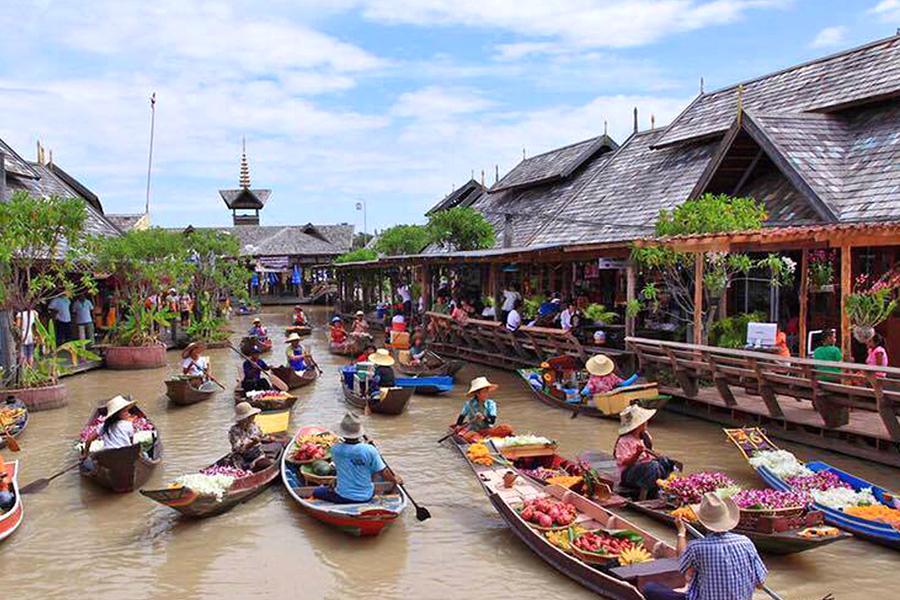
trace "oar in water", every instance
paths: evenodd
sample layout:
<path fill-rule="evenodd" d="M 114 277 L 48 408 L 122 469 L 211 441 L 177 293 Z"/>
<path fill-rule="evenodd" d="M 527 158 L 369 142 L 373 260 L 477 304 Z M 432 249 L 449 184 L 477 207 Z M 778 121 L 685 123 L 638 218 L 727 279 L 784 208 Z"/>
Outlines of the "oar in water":
<path fill-rule="evenodd" d="M 319 374 L 323 374 L 323 372 L 316 361 L 313 359 L 312 355 L 308 354 L 305 356 L 305 360 L 310 363 L 311 366 L 316 369 Z"/>
<path fill-rule="evenodd" d="M 420 506 L 409 493 L 404 484 L 398 484 L 398 485 L 416 509 L 416 517 L 419 522 L 424 521 L 432 517 L 429 510 L 423 506 Z M 387 468 L 394 474 L 393 470 L 382 455 L 382 460 Z M 369 438 L 364 436 L 364 439 L 374 447 L 376 446 Z"/>
<path fill-rule="evenodd" d="M 212 381 L 222 389 L 223 391 L 226 390 L 225 386 L 223 385 L 215 378 L 209 372 L 208 368 L 204 368 L 202 367 L 192 360 L 191 365 L 196 367 L 206 375 Z"/>
<path fill-rule="evenodd" d="M 76 468 L 80 465 L 80 461 L 63 469 L 47 478 L 41 478 L 33 481 L 20 489 L 20 493 L 27 494 L 36 493 L 42 491 L 48 486 L 51 481 L 68 472 Z"/>
<path fill-rule="evenodd" d="M 240 356 L 253 364 L 259 368 L 260 372 L 269 379 L 273 386 L 277 388 L 280 391 L 285 392 L 289 389 L 286 383 L 281 379 L 272 373 L 265 371 L 259 367 L 258 363 L 251 358 L 245 355 L 232 345 L 229 343 L 229 347 Z"/>

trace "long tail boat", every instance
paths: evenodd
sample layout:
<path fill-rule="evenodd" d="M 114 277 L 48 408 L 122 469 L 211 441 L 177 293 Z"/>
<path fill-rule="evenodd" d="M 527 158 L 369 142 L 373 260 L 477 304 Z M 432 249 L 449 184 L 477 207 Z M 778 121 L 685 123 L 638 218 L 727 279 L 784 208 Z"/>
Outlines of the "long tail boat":
<path fill-rule="evenodd" d="M 210 398 L 216 393 L 217 389 L 215 385 L 211 382 L 202 383 L 198 386 L 196 385 L 201 379 L 195 378 L 176 377 L 165 381 L 167 390 L 166 394 L 173 403 L 179 405 L 189 405 L 197 403 Z"/>
<path fill-rule="evenodd" d="M 134 444 L 130 446 L 93 452 L 86 457 L 82 457 L 79 469 L 81 474 L 101 486 L 119 493 L 131 492 L 147 482 L 156 466 L 160 464 L 162 455 L 162 443 L 154 425 L 152 431 L 153 439 L 148 451 L 144 450 L 141 444 Z M 86 428 L 105 417 L 105 405 L 96 408 L 87 422 Z M 136 417 L 146 419 L 146 422 L 152 424 L 143 412 L 136 406 L 132 406 L 131 411 Z"/>
<path fill-rule="evenodd" d="M 18 472 L 18 461 L 12 461 L 5 464 L 6 473 L 10 485 L 10 489 L 15 497 L 14 505 L 7 511 L 0 515 L 0 541 L 4 540 L 8 537 L 12 535 L 21 524 L 24 518 L 24 509 L 19 488 L 17 476 Z"/>
<path fill-rule="evenodd" d="M 411 388 L 394 387 L 385 389 L 383 397 L 378 401 L 373 400 L 355 391 L 348 387 L 342 376 L 342 388 L 345 401 L 352 406 L 359 409 L 365 409 L 367 405 L 372 412 L 380 414 L 391 415 L 398 415 L 403 413 L 415 389 Z"/>
<path fill-rule="evenodd" d="M 285 382 L 289 389 L 294 390 L 311 384 L 318 378 L 318 370 L 314 368 L 308 368 L 300 375 L 289 366 L 278 366 L 272 368 L 272 373 Z"/>
<path fill-rule="evenodd" d="M 169 507 L 188 517 L 200 518 L 223 514 L 237 505 L 248 501 L 260 493 L 279 477 L 281 457 L 289 437 L 285 436 L 263 444 L 263 453 L 272 460 L 272 465 L 257 472 L 236 479 L 220 498 L 202 494 L 186 486 L 180 485 L 158 489 L 140 490 L 141 494 L 159 503 Z M 232 466 L 236 463 L 234 454 L 229 453 L 209 466 Z"/>
<path fill-rule="evenodd" d="M 851 533 L 857 537 L 895 549 L 900 550 L 900 529 L 885 522 L 862 518 L 848 514 L 814 501 L 814 508 L 824 513 L 825 522 Z M 877 502 L 888 508 L 898 508 L 894 503 L 899 496 L 895 493 L 887 490 L 820 461 L 805 463 L 805 467 L 814 473 L 829 472 L 857 491 L 870 487 Z M 725 433 L 748 461 L 759 452 L 780 450 L 781 449 L 769 440 L 764 431 L 759 428 L 725 429 Z M 788 483 L 765 466 L 754 467 L 759 476 L 771 487 L 778 490 L 787 491 L 792 489 Z"/>
<path fill-rule="evenodd" d="M 25 430 L 29 422 L 30 414 L 27 407 L 21 399 L 13 397 L 1 403 L 0 404 L 0 427 L 5 428 L 7 435 L 16 438 Z M 7 444 L 5 435 L 0 437 L 0 449 L 5 448 Z"/>
<path fill-rule="evenodd" d="M 444 393 L 452 390 L 453 386 L 453 376 L 417 376 L 415 377 L 399 377 L 395 379 L 395 385 L 399 387 L 410 388 L 414 389 L 415 393 L 427 395 L 435 395 Z"/>
<path fill-rule="evenodd" d="M 472 469 L 492 505 L 513 533 L 544 561 L 561 573 L 601 596 L 614 600 L 645 600 L 642 589 L 649 581 L 679 587 L 684 584 L 675 548 L 619 516 L 568 489 L 555 485 L 544 486 L 523 477 L 516 478 L 511 487 L 507 487 L 503 477 L 511 470 L 495 462 L 489 466 L 473 463 L 466 455 L 467 444 L 457 444 L 458 449 Z M 647 562 L 619 567 L 613 560 L 598 565 L 585 553 L 581 553 L 570 544 L 565 549 L 553 543 L 547 536 L 550 532 L 530 524 L 521 516 L 520 509 L 526 501 L 547 498 L 573 504 L 577 510 L 577 516 L 573 524 L 588 531 L 612 532 L 622 530 L 629 530 L 643 537 L 643 545 L 653 558 Z"/>
<path fill-rule="evenodd" d="M 375 494 L 371 500 L 363 503 L 345 504 L 335 504 L 311 497 L 314 486 L 308 485 L 302 474 L 302 464 L 290 460 L 295 448 L 294 444 L 299 438 L 329 432 L 326 428 L 318 426 L 309 426 L 300 428 L 283 456 L 281 463 L 282 480 L 290 496 L 300 505 L 301 509 L 315 519 L 351 535 L 361 537 L 376 536 L 399 517 L 408 505 L 408 499 L 402 489 L 389 483 L 379 482 L 375 484 Z"/>

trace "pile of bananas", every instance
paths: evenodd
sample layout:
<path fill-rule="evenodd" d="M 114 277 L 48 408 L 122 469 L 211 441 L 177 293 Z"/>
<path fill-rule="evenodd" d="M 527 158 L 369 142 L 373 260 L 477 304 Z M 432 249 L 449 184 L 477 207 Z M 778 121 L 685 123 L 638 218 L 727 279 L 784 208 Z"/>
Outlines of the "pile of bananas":
<path fill-rule="evenodd" d="M 641 563 L 653 560 L 652 555 L 642 546 L 635 546 L 621 551 L 618 558 L 621 566 L 623 566 Z"/>

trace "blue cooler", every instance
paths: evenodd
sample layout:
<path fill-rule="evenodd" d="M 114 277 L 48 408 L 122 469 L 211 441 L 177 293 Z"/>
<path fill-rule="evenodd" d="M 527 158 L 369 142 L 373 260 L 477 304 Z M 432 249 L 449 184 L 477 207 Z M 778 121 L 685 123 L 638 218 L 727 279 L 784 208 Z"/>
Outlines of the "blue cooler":
<path fill-rule="evenodd" d="M 346 366 L 341 369 L 342 374 L 344 383 L 349 388 L 353 389 L 354 381 L 354 376 L 356 372 L 356 368 L 354 364 L 353 366 Z"/>

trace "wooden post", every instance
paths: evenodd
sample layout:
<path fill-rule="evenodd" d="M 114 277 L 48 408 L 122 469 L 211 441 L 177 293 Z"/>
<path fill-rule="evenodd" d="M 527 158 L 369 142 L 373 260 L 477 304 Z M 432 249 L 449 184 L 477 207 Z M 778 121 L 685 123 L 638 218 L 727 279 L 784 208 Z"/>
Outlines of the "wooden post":
<path fill-rule="evenodd" d="M 430 266 L 427 264 L 423 264 L 420 269 L 420 292 L 423 299 L 422 303 L 426 310 L 430 310 L 431 306 L 431 288 L 430 290 L 431 283 Z"/>
<path fill-rule="evenodd" d="M 626 266 L 626 313 L 630 303 L 636 299 L 636 277 L 635 266 L 630 260 Z M 625 333 L 626 337 L 630 337 L 634 335 L 635 325 L 635 318 L 626 316 L 625 323 Z"/>
<path fill-rule="evenodd" d="M 698 345 L 702 344 L 703 337 L 702 334 L 703 329 L 702 325 L 703 291 L 704 261 L 704 254 L 698 251 L 695 256 L 694 277 L 694 296 L 693 333 L 693 343 Z"/>
<path fill-rule="evenodd" d="M 801 253 L 799 303 L 798 327 L 799 343 L 799 358 L 806 358 L 808 350 L 807 346 L 808 318 L 808 301 L 809 297 L 808 284 L 809 249 L 804 248 Z"/>
<path fill-rule="evenodd" d="M 841 248 L 840 264 L 841 263 L 840 296 L 841 319 L 840 323 L 841 331 L 841 348 L 844 360 L 852 363 L 851 350 L 850 324 L 847 312 L 846 301 L 848 295 L 852 292 L 851 287 L 851 247 L 845 243 Z"/>
<path fill-rule="evenodd" d="M 500 309 L 500 303 L 498 299 L 499 295 L 499 282 L 498 263 L 490 263 L 488 281 L 489 294 L 494 303 L 494 320 L 499 320 L 501 312 Z"/>

